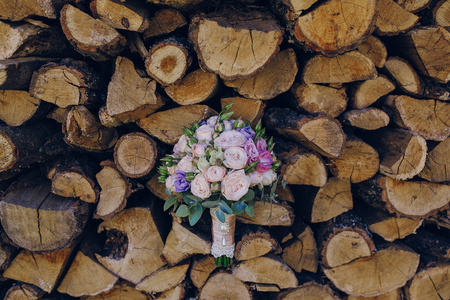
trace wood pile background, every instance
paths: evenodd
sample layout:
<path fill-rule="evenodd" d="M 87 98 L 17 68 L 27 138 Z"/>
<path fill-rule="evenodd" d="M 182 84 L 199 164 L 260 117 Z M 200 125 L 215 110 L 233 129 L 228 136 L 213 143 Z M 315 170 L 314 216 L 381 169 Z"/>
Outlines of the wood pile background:
<path fill-rule="evenodd" d="M 219 1 L 197 0 L 16 0 L 0 0 L 0 146 L 1 296 L 5 299 L 423 299 L 450 299 L 450 83 L 450 0 L 253 0 Z M 181 219 L 162 211 L 167 196 L 155 177 L 160 158 L 171 149 L 181 135 L 183 126 L 208 118 L 232 101 L 235 114 L 255 124 L 260 119 L 277 144 L 274 150 L 284 164 L 280 173 L 288 188 L 277 190 L 279 201 L 273 205 L 256 203 L 254 219 L 238 216 L 235 261 L 230 269 L 217 269 L 210 254 L 211 238 L 208 215 L 192 229 Z"/>

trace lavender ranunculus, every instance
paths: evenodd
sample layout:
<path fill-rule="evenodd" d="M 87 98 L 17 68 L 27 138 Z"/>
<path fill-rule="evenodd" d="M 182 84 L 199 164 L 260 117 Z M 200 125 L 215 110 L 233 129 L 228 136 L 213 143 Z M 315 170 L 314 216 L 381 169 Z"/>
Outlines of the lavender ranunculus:
<path fill-rule="evenodd" d="M 259 153 L 256 146 L 251 138 L 248 138 L 244 145 L 244 150 L 246 151 L 248 158 L 248 159 L 247 163 L 249 164 L 258 160 L 259 156 Z"/>
<path fill-rule="evenodd" d="M 175 185 L 176 192 L 183 192 L 189 190 L 190 186 L 190 184 L 186 179 L 186 173 L 182 171 L 178 170 L 176 171 L 177 177 L 174 183 Z"/>
<path fill-rule="evenodd" d="M 267 143 L 264 138 L 259 138 L 256 143 L 256 147 L 258 150 L 259 151 L 263 151 L 267 150 Z"/>
<path fill-rule="evenodd" d="M 241 133 L 248 139 L 250 138 L 253 139 L 255 135 L 255 131 L 249 126 L 245 126 L 236 130 L 239 131 Z"/>
<path fill-rule="evenodd" d="M 267 171 L 272 168 L 272 164 L 273 160 L 272 156 L 270 152 L 270 151 L 265 150 L 267 151 L 261 151 L 259 157 L 259 162 L 256 169 L 258 172 L 263 173 Z"/>

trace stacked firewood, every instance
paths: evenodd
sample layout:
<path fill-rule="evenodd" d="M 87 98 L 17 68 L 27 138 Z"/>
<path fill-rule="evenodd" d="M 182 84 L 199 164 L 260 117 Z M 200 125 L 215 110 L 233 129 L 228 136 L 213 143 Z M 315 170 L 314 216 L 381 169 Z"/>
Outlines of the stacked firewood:
<path fill-rule="evenodd" d="M 450 299 L 450 20 L 450 0 L 244 0 L 226 1 L 198 0 L 65 0 L 0 0 L 0 238 L 1 296 L 7 299 L 398 299 Z M 255 217 L 238 216 L 235 259 L 231 268 L 217 268 L 211 254 L 210 218 L 206 216 L 192 228 L 185 220 L 162 210 L 167 195 L 156 171 L 161 159 L 181 137 L 184 127 L 211 117 L 231 102 L 234 118 L 241 117 L 255 125 L 261 119 L 268 135 L 274 136 L 276 156 L 283 161 L 280 177 L 287 187 L 277 189 L 277 203 L 255 203 Z"/>

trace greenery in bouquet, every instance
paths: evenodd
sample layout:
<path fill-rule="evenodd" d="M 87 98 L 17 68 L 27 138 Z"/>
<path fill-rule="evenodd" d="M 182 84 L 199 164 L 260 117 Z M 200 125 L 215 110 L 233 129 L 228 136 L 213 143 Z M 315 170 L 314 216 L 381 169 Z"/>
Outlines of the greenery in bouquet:
<path fill-rule="evenodd" d="M 200 123 L 192 124 L 190 128 L 184 128 L 184 133 L 174 147 L 172 154 L 166 156 L 162 159 L 163 163 L 158 170 L 160 174 L 159 181 L 165 184 L 167 193 L 172 196 L 165 201 L 164 210 L 169 210 L 172 206 L 176 216 L 181 217 L 188 217 L 190 225 L 195 225 L 201 217 L 205 209 L 217 208 L 216 215 L 221 222 L 225 222 L 225 214 L 233 214 L 237 215 L 245 213 L 253 218 L 255 201 L 275 201 L 275 191 L 278 180 L 277 169 L 281 166 L 281 162 L 277 160 L 272 151 L 274 144 L 272 138 L 267 139 L 260 121 L 254 129 L 240 118 L 235 120 L 231 119 L 233 112 L 226 112 L 231 108 L 231 104 L 225 107 L 218 115 Z"/>

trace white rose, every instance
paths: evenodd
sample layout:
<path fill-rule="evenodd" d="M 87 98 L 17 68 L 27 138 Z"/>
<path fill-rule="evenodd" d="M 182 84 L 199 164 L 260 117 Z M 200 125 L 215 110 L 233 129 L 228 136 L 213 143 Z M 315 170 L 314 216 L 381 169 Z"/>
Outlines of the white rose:
<path fill-rule="evenodd" d="M 249 178 L 242 169 L 237 171 L 231 172 L 227 174 L 221 183 L 221 191 L 224 196 L 229 200 L 237 201 L 241 198 L 247 193 L 250 186 L 251 182 Z"/>
<path fill-rule="evenodd" d="M 263 178 L 261 182 L 264 186 L 267 186 L 273 183 L 277 178 L 277 174 L 271 169 L 269 169 L 269 170 L 263 173 Z"/>
<path fill-rule="evenodd" d="M 220 166 L 211 166 L 206 169 L 205 178 L 210 182 L 221 182 L 226 174 L 226 170 L 224 167 Z"/>
<path fill-rule="evenodd" d="M 250 179 L 251 183 L 251 186 L 254 186 L 262 182 L 263 178 L 263 174 L 259 172 L 255 171 L 256 172 L 249 173 L 248 175 Z"/>
<path fill-rule="evenodd" d="M 230 131 L 225 131 L 220 134 L 220 136 L 215 139 L 214 142 L 215 145 L 220 147 L 225 150 L 231 147 L 243 147 L 247 139 L 246 138 L 243 134 L 235 130 L 228 130 Z"/>
<path fill-rule="evenodd" d="M 176 192 L 175 181 L 177 179 L 177 175 L 171 175 L 166 178 L 165 184 L 167 189 L 171 192 Z"/>
<path fill-rule="evenodd" d="M 205 178 L 204 174 L 197 174 L 195 178 L 191 182 L 191 190 L 192 194 L 203 199 L 205 199 L 211 196 L 210 184 L 208 180 Z"/>
<path fill-rule="evenodd" d="M 195 137 L 199 140 L 211 141 L 212 139 L 212 135 L 214 132 L 214 128 L 206 124 L 201 126 L 195 131 Z"/>
<path fill-rule="evenodd" d="M 173 149 L 174 154 L 175 153 L 179 153 L 183 152 L 190 153 L 192 152 L 191 148 L 187 146 L 187 142 L 189 138 L 185 135 L 183 134 L 175 145 Z"/>
<path fill-rule="evenodd" d="M 239 147 L 230 147 L 224 151 L 224 159 L 223 164 L 227 167 L 233 169 L 242 169 L 246 166 L 248 157 L 247 156 L 246 152 L 243 148 Z"/>
<path fill-rule="evenodd" d="M 199 157 L 205 156 L 205 150 L 207 146 L 207 144 L 203 142 L 199 143 L 197 143 L 193 145 L 192 146 L 192 152 L 194 156 Z"/>
<path fill-rule="evenodd" d="M 186 173 L 193 172 L 194 168 L 193 161 L 192 163 L 193 158 L 189 156 L 185 156 L 179 161 L 178 166 L 177 164 L 178 169 Z"/>
<path fill-rule="evenodd" d="M 206 120 L 207 125 L 211 126 L 209 127 L 214 127 L 217 121 L 218 116 L 215 116 L 208 118 L 207 122 Z"/>
<path fill-rule="evenodd" d="M 230 121 L 227 120 L 223 121 L 223 122 L 225 126 L 225 127 L 224 131 L 228 131 L 233 129 L 233 123 Z"/>
<path fill-rule="evenodd" d="M 172 175 L 174 175 L 177 169 L 177 166 L 175 165 L 167 168 L 169 173 Z"/>
<path fill-rule="evenodd" d="M 206 158 L 207 157 L 201 157 L 198 159 L 197 166 L 198 170 L 203 173 L 205 173 L 207 168 L 211 165 L 210 164 Z"/>

